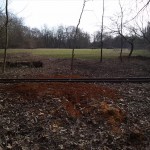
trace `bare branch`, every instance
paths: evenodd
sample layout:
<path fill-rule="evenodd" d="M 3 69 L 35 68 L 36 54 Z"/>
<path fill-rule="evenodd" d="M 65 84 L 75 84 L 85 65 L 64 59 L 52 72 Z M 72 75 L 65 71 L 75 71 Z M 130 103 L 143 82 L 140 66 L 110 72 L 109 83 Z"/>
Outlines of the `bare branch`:
<path fill-rule="evenodd" d="M 133 18 L 126 22 L 127 23 L 128 23 L 134 20 L 143 10 L 147 8 L 147 7 L 150 3 L 150 0 L 148 0 L 148 1 L 137 13 Z M 137 7 L 137 6 L 136 5 L 136 7 Z"/>
<path fill-rule="evenodd" d="M 148 1 L 138 12 L 133 18 L 133 21 L 141 12 L 142 11 L 149 5 L 150 1 L 150 0 L 148 0 Z"/>

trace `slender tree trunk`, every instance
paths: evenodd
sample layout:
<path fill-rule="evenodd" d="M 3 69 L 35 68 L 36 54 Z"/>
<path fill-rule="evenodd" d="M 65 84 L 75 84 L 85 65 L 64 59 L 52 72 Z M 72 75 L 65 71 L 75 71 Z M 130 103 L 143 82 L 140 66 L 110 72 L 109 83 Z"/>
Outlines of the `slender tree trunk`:
<path fill-rule="evenodd" d="M 5 28 L 5 43 L 4 56 L 3 64 L 2 73 L 4 73 L 6 68 L 6 61 L 7 55 L 8 41 L 8 0 L 6 0 L 6 9 L 5 7 L 6 11 L 5 9 L 6 13 L 6 17 Z"/>
<path fill-rule="evenodd" d="M 79 19 L 78 24 L 77 24 L 74 38 L 72 52 L 71 65 L 71 70 L 73 71 L 74 58 L 75 54 L 74 55 L 76 45 L 77 37 L 78 30 L 81 20 L 84 10 L 86 2 L 86 0 L 84 0 L 82 9 Z"/>
<path fill-rule="evenodd" d="M 74 48 L 73 47 L 72 52 L 71 65 L 71 70 L 73 70 L 74 57 L 75 53 L 74 55 Z"/>
<path fill-rule="evenodd" d="M 104 30 L 103 26 L 104 22 L 104 17 L 105 5 L 104 0 L 103 1 L 103 6 L 102 19 L 101 32 L 101 53 L 100 62 L 102 62 L 103 56 L 103 28 Z"/>
<path fill-rule="evenodd" d="M 120 56 L 120 60 L 122 63 L 122 57 L 123 45 L 123 39 L 121 35 L 121 45 Z"/>
<path fill-rule="evenodd" d="M 131 44 L 130 42 L 131 46 L 130 52 L 128 56 L 130 59 L 133 52 L 134 48 L 134 44 L 132 43 Z"/>
<path fill-rule="evenodd" d="M 119 1 L 119 3 L 121 11 L 121 18 L 120 27 L 120 31 L 121 35 L 124 35 L 123 34 L 123 13 L 122 6 L 120 0 Z M 120 42 L 121 46 L 120 56 L 120 60 L 122 63 L 122 58 L 123 44 L 123 37 L 121 36 L 121 44 Z"/>

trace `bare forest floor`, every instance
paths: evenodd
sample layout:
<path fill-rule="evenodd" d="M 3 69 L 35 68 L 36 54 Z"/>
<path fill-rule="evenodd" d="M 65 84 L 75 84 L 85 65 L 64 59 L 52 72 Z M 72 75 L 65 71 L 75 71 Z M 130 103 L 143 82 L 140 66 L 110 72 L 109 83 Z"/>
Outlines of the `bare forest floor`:
<path fill-rule="evenodd" d="M 150 149 L 150 83 L 138 84 L 125 83 L 119 84 L 104 84 L 67 83 L 21 83 L 19 84 L 0 84 L 0 150 L 6 149 L 21 150 L 51 150 L 55 149 L 76 150 L 99 150 L 146 150 Z M 60 78 L 99 77 L 150 77 L 150 59 L 145 57 L 135 57 L 130 60 L 124 58 L 121 64 L 120 60 L 114 59 L 105 60 L 101 63 L 97 60 L 87 60 L 75 59 L 74 64 L 74 72 L 70 71 L 70 59 L 58 59 L 38 57 L 34 58 L 28 54 L 23 54 L 20 56 L 8 56 L 9 60 L 8 66 L 5 74 L 0 74 L 0 78 L 55 78 L 62 77 Z M 22 61 L 23 57 L 27 60 Z"/>

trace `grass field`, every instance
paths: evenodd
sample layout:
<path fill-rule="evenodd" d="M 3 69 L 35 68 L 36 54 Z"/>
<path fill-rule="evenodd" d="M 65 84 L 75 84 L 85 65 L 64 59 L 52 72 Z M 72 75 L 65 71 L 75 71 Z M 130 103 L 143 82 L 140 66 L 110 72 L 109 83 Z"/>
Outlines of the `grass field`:
<path fill-rule="evenodd" d="M 49 57 L 54 58 L 71 58 L 71 54 L 72 50 L 70 49 L 8 49 L 7 52 L 9 54 L 30 53 L 34 55 Z M 75 52 L 75 58 L 90 59 L 99 59 L 100 54 L 100 50 L 96 49 L 76 49 Z M 103 52 L 103 58 L 107 59 L 108 58 L 115 58 L 119 56 L 120 52 L 120 50 L 108 49 L 104 49 Z M 136 50 L 133 52 L 133 56 L 145 56 L 150 57 L 150 51 L 144 50 Z M 127 56 L 129 54 L 129 50 L 125 49 L 123 51 L 123 56 Z M 0 54 L 4 53 L 3 52 L 3 50 L 0 50 Z"/>

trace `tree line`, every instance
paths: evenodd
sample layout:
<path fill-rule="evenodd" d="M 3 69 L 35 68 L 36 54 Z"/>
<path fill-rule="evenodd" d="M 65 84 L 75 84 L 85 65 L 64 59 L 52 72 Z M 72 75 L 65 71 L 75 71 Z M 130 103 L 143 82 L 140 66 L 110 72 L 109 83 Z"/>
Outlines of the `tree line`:
<path fill-rule="evenodd" d="M 24 25 L 23 23 L 23 19 L 19 18 L 18 17 L 14 15 L 10 15 L 9 18 L 8 30 L 9 30 L 8 34 L 9 40 L 8 47 L 11 48 L 72 48 L 73 43 L 74 39 L 75 31 L 76 33 L 76 28 L 73 26 L 71 26 L 65 27 L 61 25 L 56 28 L 49 29 L 45 24 L 42 28 L 43 29 L 34 28 L 30 28 Z M 90 46 L 90 37 L 89 33 L 85 32 L 79 28 L 78 31 L 77 38 L 76 36 L 77 43 L 76 48 L 89 48 Z M 0 48 L 4 48 L 5 42 L 5 28 L 4 24 L 5 20 L 5 16 L 1 11 L 0 16 Z"/>
<path fill-rule="evenodd" d="M 42 29 L 35 28 L 31 28 L 24 25 L 23 20 L 23 19 L 18 17 L 13 14 L 9 14 L 8 31 L 9 42 L 8 43 L 8 48 L 72 48 L 74 43 L 74 37 L 76 33 L 76 27 L 74 26 L 59 26 L 56 28 L 48 28 L 45 24 Z M 77 49 L 84 48 L 100 48 L 102 43 L 104 48 L 120 48 L 120 41 L 122 37 L 123 39 L 123 48 L 129 48 L 134 45 L 135 50 L 136 49 L 150 49 L 150 23 L 149 21 L 147 25 L 148 26 L 143 29 L 137 31 L 135 28 L 132 28 L 132 35 L 130 30 L 130 34 L 123 35 L 118 31 L 103 32 L 103 43 L 101 41 L 101 31 L 97 31 L 93 34 L 91 35 L 87 32 L 85 32 L 81 29 L 79 28 L 77 29 L 76 42 L 75 48 L 79 48 Z M 1 10 L 0 12 L 0 49 L 4 48 L 5 46 L 5 15 Z M 114 37 L 114 33 L 116 33 L 115 35 Z"/>

